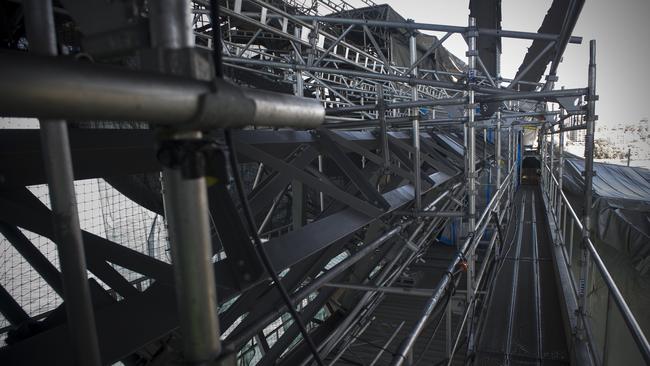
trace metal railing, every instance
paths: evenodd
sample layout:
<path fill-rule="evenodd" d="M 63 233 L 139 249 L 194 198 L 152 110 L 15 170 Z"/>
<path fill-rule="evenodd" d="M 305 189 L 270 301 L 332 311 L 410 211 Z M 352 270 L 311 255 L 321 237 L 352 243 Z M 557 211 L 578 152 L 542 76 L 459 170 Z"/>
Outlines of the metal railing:
<path fill-rule="evenodd" d="M 477 247 L 482 238 L 493 215 L 497 215 L 500 223 L 503 219 L 505 210 L 500 214 L 497 209 L 503 200 L 510 201 L 509 195 L 505 193 L 512 189 L 512 179 L 515 169 L 514 165 L 495 194 L 485 208 L 475 224 L 476 231 L 466 239 L 450 263 L 444 275 L 425 305 L 417 322 L 404 341 L 392 360 L 391 365 L 396 366 L 402 365 L 412 357 L 413 348 L 417 339 L 430 319 L 447 292 L 451 289 L 455 280 L 454 275 L 460 263 L 464 261 L 465 257 Z M 451 364 L 458 349 L 459 343 L 477 295 L 473 294 L 468 299 L 461 322 L 457 329 L 449 356 L 447 365 Z M 475 288 L 478 288 L 482 281 L 488 263 L 497 238 L 496 231 L 490 239 L 488 248 L 484 256 L 483 263 L 475 280 Z M 448 302 L 445 307 L 449 306 Z"/>
<path fill-rule="evenodd" d="M 578 299 L 582 298 L 583 308 L 576 309 L 579 318 L 578 323 L 582 322 L 582 328 L 589 344 L 594 364 L 608 364 L 608 356 L 614 352 L 629 352 L 628 346 L 625 350 L 612 348 L 631 342 L 621 341 L 620 337 L 629 337 L 633 340 L 638 352 L 638 360 L 650 365 L 650 344 L 646 337 L 603 260 L 596 249 L 592 240 L 586 232 L 582 222 L 566 196 L 560 187 L 559 183 L 548 164 L 543 163 L 545 179 L 542 180 L 542 189 L 547 198 L 548 206 L 556 226 L 558 242 L 562 249 L 574 294 Z M 590 316 L 589 307 L 589 298 L 595 295 L 596 291 L 590 292 L 586 285 L 594 283 L 598 275 L 605 286 L 607 297 L 603 317 Z M 610 329 L 613 325 L 617 315 L 624 321 L 629 334 L 615 334 L 619 339 L 614 343 L 610 334 Z M 578 244 L 583 252 L 582 258 L 574 258 L 575 240 L 581 240 Z M 596 337 L 594 333 L 596 326 L 603 330 L 603 337 Z M 619 314 L 613 313 L 611 303 L 615 304 Z M 576 239 L 576 234 L 584 236 Z M 586 270 L 582 268 L 574 268 L 579 267 L 587 266 Z M 634 357 L 628 354 L 628 358 Z"/>

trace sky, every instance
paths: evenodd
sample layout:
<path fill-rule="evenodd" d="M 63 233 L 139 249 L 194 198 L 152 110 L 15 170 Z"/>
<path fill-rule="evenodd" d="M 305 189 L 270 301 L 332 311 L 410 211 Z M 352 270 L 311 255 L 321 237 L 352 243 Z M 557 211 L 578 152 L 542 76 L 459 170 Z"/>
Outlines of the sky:
<path fill-rule="evenodd" d="M 581 45 L 572 44 L 568 45 L 558 71 L 559 80 L 555 87 L 564 86 L 568 88 L 586 87 L 589 49 L 589 40 L 597 39 L 597 93 L 600 97 L 596 107 L 600 124 L 637 123 L 640 119 L 650 117 L 649 105 L 650 69 L 647 64 L 650 59 L 650 0 L 587 0 L 572 35 L 584 37 Z M 451 25 L 466 25 L 469 13 L 467 0 L 375 0 L 377 4 L 388 3 L 404 17 L 413 19 L 417 22 Z M 552 2 L 551 0 L 502 0 L 502 29 L 536 32 Z M 509 39 L 503 39 L 502 46 L 501 72 L 503 77 L 513 78 L 526 52 L 532 41 Z M 461 59 L 465 59 L 466 44 L 460 35 L 455 35 L 443 44 Z"/>

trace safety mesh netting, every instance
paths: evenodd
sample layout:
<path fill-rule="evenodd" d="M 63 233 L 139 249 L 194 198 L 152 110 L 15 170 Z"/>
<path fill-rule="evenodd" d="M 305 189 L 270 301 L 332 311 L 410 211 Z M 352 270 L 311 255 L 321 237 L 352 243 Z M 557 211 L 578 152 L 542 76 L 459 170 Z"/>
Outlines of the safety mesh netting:
<path fill-rule="evenodd" d="M 171 261 L 166 227 L 163 217 L 139 205 L 119 192 L 103 179 L 75 180 L 75 188 L 81 229 L 131 249 L 168 263 Z M 62 302 L 61 298 L 14 247 L 10 241 L 0 234 L 0 283 L 24 310 L 30 317 L 38 319 L 45 316 Z M 26 230 L 20 229 L 30 242 L 60 271 L 57 246 L 49 239 Z M 128 281 L 141 290 L 149 284 L 140 274 L 118 266 L 113 267 Z M 26 188 L 50 209 L 50 199 L 47 185 L 35 185 Z M 6 333 L 10 324 L 5 318 L 0 316 L 0 334 Z M 108 291 L 109 288 L 89 272 L 89 277 L 94 279 Z"/>

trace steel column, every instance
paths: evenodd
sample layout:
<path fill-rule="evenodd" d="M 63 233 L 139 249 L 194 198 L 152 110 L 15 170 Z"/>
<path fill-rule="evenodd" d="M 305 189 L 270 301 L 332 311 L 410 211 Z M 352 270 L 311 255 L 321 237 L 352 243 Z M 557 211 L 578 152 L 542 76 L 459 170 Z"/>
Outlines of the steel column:
<path fill-rule="evenodd" d="M 537 136 L 538 150 L 541 168 L 540 175 L 540 179 L 542 187 L 544 185 L 545 167 L 544 150 L 543 139 L 544 125 L 541 125 L 537 131 Z"/>
<path fill-rule="evenodd" d="M 589 272 L 591 256 L 588 250 L 588 244 L 592 227 L 592 222 L 591 217 L 593 197 L 593 184 L 594 136 L 596 116 L 595 113 L 596 91 L 596 40 L 590 40 L 590 57 L 588 75 L 588 91 L 586 124 L 585 147 L 584 155 L 585 159 L 584 184 L 584 208 L 581 253 L 581 264 L 578 309 L 582 316 L 578 317 L 578 335 L 584 338 L 586 330 L 586 325 L 583 320 L 587 317 L 587 308 L 588 304 L 587 300 L 589 283 Z"/>
<path fill-rule="evenodd" d="M 80 365 L 101 365 L 101 359 L 94 313 L 90 292 L 85 253 L 78 215 L 68 131 L 66 122 L 62 120 L 41 120 L 40 125 L 43 159 L 52 209 L 55 241 L 57 245 L 63 282 L 63 288 L 69 335 L 76 352 L 76 363 Z M 23 4 L 30 52 L 46 56 L 57 56 L 56 31 L 51 0 L 25 0 Z"/>
<path fill-rule="evenodd" d="M 555 193 L 553 181 L 555 176 L 554 171 L 555 166 L 554 161 L 555 156 L 554 152 L 555 134 L 553 133 L 554 127 L 551 125 L 549 128 L 551 133 L 550 140 L 549 162 L 549 166 L 550 172 L 549 170 L 550 178 L 547 182 L 548 186 L 550 207 L 553 212 L 557 215 L 557 211 L 555 211 Z"/>
<path fill-rule="evenodd" d="M 382 147 L 382 153 L 384 169 L 386 170 L 390 168 L 390 158 L 389 145 L 387 133 L 388 133 L 386 120 L 384 94 L 383 85 L 378 83 L 376 86 L 377 90 L 378 118 L 380 127 L 380 131 Z"/>
<path fill-rule="evenodd" d="M 186 361 L 200 363 L 214 358 L 220 353 L 219 328 L 217 317 L 217 305 L 215 280 L 212 262 L 212 252 L 208 210 L 208 202 L 205 178 L 189 179 L 182 178 L 180 170 L 165 169 L 163 173 L 165 202 L 165 210 L 168 224 L 177 299 L 179 310 L 181 331 L 183 342 L 183 353 Z"/>
<path fill-rule="evenodd" d="M 512 167 L 512 126 L 507 127 L 507 137 L 508 135 L 507 144 L 507 151 L 506 162 L 507 170 L 505 171 L 510 171 Z"/>
<path fill-rule="evenodd" d="M 295 80 L 294 85 L 294 95 L 299 96 L 303 96 L 304 90 L 304 86 L 303 73 L 299 70 L 295 70 L 294 73 Z M 296 45 L 294 53 L 294 63 L 299 64 L 302 59 L 299 46 Z M 300 38 L 300 28 L 296 27 L 294 31 L 297 38 Z M 309 63 L 308 66 L 312 66 Z"/>
<path fill-rule="evenodd" d="M 474 86 L 476 82 L 476 59 L 478 55 L 477 46 L 477 39 L 478 33 L 476 27 L 476 19 L 470 16 L 467 36 L 469 49 L 467 53 L 468 57 L 468 94 L 467 115 L 468 119 L 465 130 L 466 134 L 465 139 L 465 154 L 467 194 L 468 216 L 468 235 L 473 236 L 476 230 L 476 170 L 475 153 L 476 155 L 475 140 L 475 111 L 476 111 Z M 467 289 L 466 298 L 468 307 L 472 307 L 472 302 L 475 290 L 475 247 L 471 246 L 467 255 L 467 271 L 466 275 L 467 285 Z M 467 326 L 468 338 L 468 348 L 473 349 L 473 334 L 469 334 L 473 328 L 470 321 Z"/>
<path fill-rule="evenodd" d="M 502 170 L 501 164 L 502 166 L 501 139 L 501 127 L 502 123 L 501 108 L 496 112 L 496 145 L 495 149 L 496 171 L 496 185 L 498 188 L 501 184 Z"/>
<path fill-rule="evenodd" d="M 165 217 L 167 218 L 172 257 L 177 302 L 178 306 L 184 361 L 193 364 L 201 364 L 209 362 L 217 357 L 221 351 L 220 333 L 218 324 L 216 288 L 213 264 L 207 189 L 205 177 L 190 178 L 183 175 L 181 169 L 164 168 L 163 173 Z M 151 20 L 152 46 L 166 50 L 175 50 L 190 49 L 194 47 L 194 40 L 190 20 L 190 3 L 183 0 L 161 0 L 150 3 Z M 166 131 L 167 139 L 199 139 L 203 136 L 200 131 L 179 133 Z"/>
<path fill-rule="evenodd" d="M 477 36 L 475 27 L 476 23 L 474 18 L 470 18 L 469 21 L 470 30 L 468 34 L 469 51 L 468 52 L 468 103 L 466 107 L 468 119 L 466 125 L 465 148 L 466 180 L 467 188 L 469 233 L 475 232 L 476 219 L 475 217 L 476 213 L 475 170 L 475 125 L 475 93 L 472 87 L 475 83 L 476 71 L 476 40 Z"/>
<path fill-rule="evenodd" d="M 419 118 L 419 109 L 415 107 L 410 110 L 413 118 L 412 125 L 413 145 L 414 149 L 413 158 L 414 188 L 414 207 L 415 211 L 421 211 L 421 176 L 420 172 L 421 168 Z M 417 53 L 416 34 L 412 33 L 409 40 L 410 58 L 411 67 L 417 63 Z M 411 91 L 413 103 L 418 100 L 418 94 L 417 85 L 413 85 Z M 418 67 L 412 67 L 412 74 L 414 78 L 418 77 Z"/>
<path fill-rule="evenodd" d="M 564 138 L 565 138 L 563 129 L 564 127 L 564 119 L 562 118 L 566 112 L 563 108 L 560 116 L 559 129 L 559 151 L 558 174 L 558 185 L 557 202 L 556 206 L 557 208 L 557 212 L 560 213 L 563 206 L 562 198 L 563 182 L 564 158 Z M 564 226 L 564 230 L 566 230 L 566 226 Z"/>

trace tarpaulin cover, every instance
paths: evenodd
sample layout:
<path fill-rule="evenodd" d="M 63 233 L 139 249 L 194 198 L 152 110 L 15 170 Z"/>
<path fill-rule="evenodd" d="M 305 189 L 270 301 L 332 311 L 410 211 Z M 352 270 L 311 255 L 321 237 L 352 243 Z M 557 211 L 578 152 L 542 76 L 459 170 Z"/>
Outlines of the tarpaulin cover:
<path fill-rule="evenodd" d="M 650 170 L 636 167 L 628 167 L 603 163 L 594 163 L 595 176 L 593 180 L 594 199 L 593 212 L 594 233 L 599 240 L 629 256 L 636 269 L 645 275 L 650 269 Z M 570 158 L 566 160 L 564 175 L 564 189 L 575 195 L 583 195 L 584 180 L 582 173 L 584 169 L 584 159 Z"/>
<path fill-rule="evenodd" d="M 384 50 L 389 61 L 397 66 L 404 67 L 410 66 L 410 55 L 409 40 L 411 31 L 404 28 L 392 28 L 386 29 L 370 26 L 371 31 Z M 407 20 L 389 5 L 383 4 L 330 14 L 331 17 L 377 20 L 395 22 L 403 22 Z M 420 69 L 434 70 L 448 72 L 463 73 L 467 67 L 464 62 L 447 50 L 444 46 L 440 46 L 430 55 L 419 64 Z M 430 47 L 438 41 L 437 37 L 419 32 L 416 32 L 417 59 L 425 54 Z M 362 31 L 356 32 L 352 31 L 346 39 L 354 39 L 355 34 L 359 35 L 358 44 L 367 43 Z M 438 75 L 438 80 L 456 82 L 457 78 L 446 75 Z"/>

